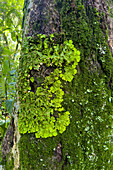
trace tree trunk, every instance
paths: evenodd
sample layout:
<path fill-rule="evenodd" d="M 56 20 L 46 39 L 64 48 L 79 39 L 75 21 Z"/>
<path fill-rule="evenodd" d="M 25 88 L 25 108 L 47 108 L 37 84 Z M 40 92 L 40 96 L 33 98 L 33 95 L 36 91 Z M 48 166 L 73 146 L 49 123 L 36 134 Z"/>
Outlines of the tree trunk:
<path fill-rule="evenodd" d="M 18 147 L 19 149 L 19 161 L 17 158 L 17 168 L 15 164 L 15 169 L 44 170 L 81 169 L 113 169 L 112 146 L 112 132 L 113 92 L 113 45 L 112 41 L 113 33 L 113 14 L 112 12 L 113 4 L 112 0 L 58 0 L 41 0 L 39 1 L 25 0 L 23 23 L 23 40 L 25 44 L 25 37 L 28 37 L 27 45 L 23 47 L 22 55 L 20 61 L 19 78 L 18 83 L 20 99 L 20 105 L 22 108 L 19 112 L 19 126 L 21 135 Z M 34 46 L 32 49 L 33 44 L 37 46 L 37 34 L 46 35 L 48 38 L 48 43 L 51 43 L 50 36 L 54 34 L 54 44 L 62 45 L 65 41 L 72 40 L 75 48 L 80 51 L 80 61 L 77 67 L 77 73 L 71 81 L 65 81 L 61 80 L 64 93 L 63 97 L 62 106 L 66 112 L 64 113 L 70 112 L 69 116 L 70 122 L 69 126 L 67 125 L 66 129 L 63 133 L 57 132 L 57 134 L 46 138 L 42 137 L 36 138 L 34 133 L 28 133 L 32 131 L 22 128 L 25 126 L 32 129 L 38 113 L 34 114 L 34 108 L 37 108 L 33 95 L 37 93 L 37 88 L 42 85 L 47 74 L 50 75 L 57 66 L 53 67 L 40 64 L 40 68 L 39 72 L 35 70 L 33 64 L 27 66 L 27 63 L 33 63 L 36 58 L 34 58 Z M 29 98 L 33 98 L 27 107 L 28 98 L 23 99 L 27 92 Z M 31 86 L 26 91 L 23 81 L 26 82 L 29 80 L 27 86 Z M 55 110 L 53 114 L 56 120 L 58 115 Z M 34 80 L 38 77 L 38 82 Z M 26 48 L 29 52 L 25 53 Z M 27 73 L 28 78 L 24 77 Z M 43 68 L 44 69 L 43 76 L 42 74 Z M 27 119 L 28 125 L 25 122 Z M 28 55 L 29 53 L 30 59 L 29 59 Z M 15 162 L 15 156 L 13 156 Z"/>

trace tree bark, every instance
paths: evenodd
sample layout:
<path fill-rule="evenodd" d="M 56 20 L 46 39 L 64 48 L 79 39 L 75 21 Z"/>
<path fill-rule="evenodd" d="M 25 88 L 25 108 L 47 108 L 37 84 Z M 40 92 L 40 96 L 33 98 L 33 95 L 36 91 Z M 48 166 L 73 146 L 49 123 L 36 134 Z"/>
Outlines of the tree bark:
<path fill-rule="evenodd" d="M 62 104 L 64 108 L 70 112 L 70 124 L 66 129 L 66 131 L 62 134 L 59 133 L 56 137 L 40 138 L 36 138 L 33 133 L 21 134 L 19 145 L 17 146 L 19 155 L 18 166 L 14 169 L 35 169 L 46 170 L 79 169 L 113 169 L 112 156 L 112 138 L 111 138 L 113 103 L 113 44 L 113 12 L 112 14 L 113 2 L 110 0 L 67 0 L 55 0 L 41 0 L 39 1 L 25 0 L 23 23 L 23 42 L 26 36 L 36 39 L 37 34 L 44 34 L 49 37 L 53 33 L 57 42 L 68 40 L 72 40 L 74 45 L 81 54 L 81 59 L 79 64 L 77 67 L 78 72 L 75 76 L 72 82 L 67 82 L 62 85 L 65 92 L 64 99 Z M 21 65 L 24 60 L 24 57 L 20 62 Z M 35 77 L 35 71 L 31 75 Z M 31 91 L 35 93 L 35 89 Z M 16 133 L 17 137 L 20 134 Z"/>

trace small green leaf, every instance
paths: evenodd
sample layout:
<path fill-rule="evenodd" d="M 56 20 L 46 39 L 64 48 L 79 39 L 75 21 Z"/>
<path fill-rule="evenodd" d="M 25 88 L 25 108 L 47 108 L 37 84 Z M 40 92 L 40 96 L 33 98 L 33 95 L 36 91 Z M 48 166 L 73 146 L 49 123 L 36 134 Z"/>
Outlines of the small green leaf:
<path fill-rule="evenodd" d="M 3 70 L 4 74 L 7 74 L 9 70 L 9 61 L 7 60 L 3 62 Z"/>
<path fill-rule="evenodd" d="M 13 99 L 9 99 L 11 100 L 6 100 L 5 103 L 6 110 L 10 113 L 12 113 L 13 103 Z"/>
<path fill-rule="evenodd" d="M 30 80 L 33 84 L 34 81 L 34 77 L 31 77 Z"/>
<path fill-rule="evenodd" d="M 31 90 L 31 87 L 28 87 L 28 90 Z"/>
<path fill-rule="evenodd" d="M 29 66 L 29 69 L 32 70 L 32 66 Z"/>

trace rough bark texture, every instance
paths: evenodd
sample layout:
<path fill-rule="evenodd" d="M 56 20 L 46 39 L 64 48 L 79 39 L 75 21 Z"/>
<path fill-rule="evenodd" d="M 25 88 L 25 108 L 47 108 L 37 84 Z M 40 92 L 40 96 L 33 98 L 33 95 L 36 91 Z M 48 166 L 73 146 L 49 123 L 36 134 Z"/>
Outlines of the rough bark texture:
<path fill-rule="evenodd" d="M 40 34 L 45 34 L 47 35 L 53 33 L 60 32 L 60 25 L 61 25 L 60 21 L 60 17 L 58 11 L 55 9 L 54 0 L 45 1 L 47 0 L 41 1 L 35 1 L 29 0 L 25 2 L 24 13 L 23 25 L 24 29 L 24 35 L 27 36 L 37 36 L 35 35 L 42 33 Z"/>
<path fill-rule="evenodd" d="M 112 7 L 112 1 L 110 1 L 96 0 L 92 2 L 92 7 L 94 7 L 98 10 L 97 11 L 101 13 L 104 12 L 104 15 L 102 23 L 102 28 L 103 32 L 108 29 L 108 42 L 110 49 L 112 53 L 113 56 L 113 19 L 109 12 L 109 10 L 113 11 L 112 10 L 113 5 Z M 91 1 L 88 2 L 91 3 Z M 109 5 L 109 9 L 108 7 Z"/>
<path fill-rule="evenodd" d="M 81 53 L 81 60 L 78 69 L 78 73 L 72 82 L 64 84 L 65 92 L 63 106 L 71 113 L 70 120 L 71 122 L 64 133 L 57 136 L 45 139 L 36 139 L 34 134 L 25 134 L 21 136 L 19 144 L 20 158 L 20 164 L 18 169 L 45 170 L 51 170 L 55 169 L 58 170 L 91 169 L 113 169 L 113 165 L 111 137 L 111 130 L 113 103 L 112 99 L 113 97 L 113 45 L 112 39 L 113 35 L 113 15 L 112 11 L 113 5 L 113 1 L 95 0 L 73 0 L 69 1 L 65 0 L 60 1 L 46 0 L 25 0 L 23 24 L 24 36 L 31 36 L 35 38 L 37 34 L 43 34 L 50 35 L 51 33 L 59 35 L 62 34 L 64 39 L 69 40 L 73 40 L 75 46 Z"/>

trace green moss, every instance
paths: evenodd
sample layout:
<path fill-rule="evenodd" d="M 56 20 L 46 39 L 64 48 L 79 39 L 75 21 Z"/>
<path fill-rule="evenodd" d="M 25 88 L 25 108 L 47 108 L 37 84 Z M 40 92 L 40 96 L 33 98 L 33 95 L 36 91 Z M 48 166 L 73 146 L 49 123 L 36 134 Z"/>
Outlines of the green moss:
<path fill-rule="evenodd" d="M 2 162 L 0 159 L 0 164 L 2 165 L 2 169 L 3 168 L 6 170 L 13 169 L 14 167 L 14 162 L 13 155 L 10 153 L 9 152 L 3 160 L 3 156 L 2 158 Z"/>
<path fill-rule="evenodd" d="M 20 169 L 26 169 L 24 170 L 31 168 L 32 170 L 39 169 L 41 170 L 46 169 L 54 169 L 54 168 L 56 165 L 59 170 L 61 166 L 61 164 L 59 164 L 55 161 L 51 162 L 51 161 L 53 157 L 54 149 L 56 146 L 56 141 L 58 142 L 59 140 L 57 136 L 55 139 L 51 138 L 44 139 L 44 141 L 43 143 L 40 139 L 36 139 L 33 134 L 25 134 L 24 136 L 23 134 L 20 140 L 20 144 L 21 144 L 19 148 L 20 152 L 20 160 L 21 164 Z M 23 150 L 26 151 L 26 155 L 23 151 Z M 29 154 L 29 159 L 28 157 Z"/>
<path fill-rule="evenodd" d="M 73 82 L 62 82 L 63 88 L 65 93 L 63 97 L 62 107 L 70 112 L 70 124 L 64 133 L 58 135 L 58 136 L 45 139 L 37 139 L 37 145 L 35 145 L 36 153 L 35 150 L 30 149 L 31 143 L 34 143 L 35 139 L 29 141 L 27 134 L 22 136 L 20 143 L 20 153 L 21 161 L 20 163 L 24 170 L 28 165 L 28 161 L 30 166 L 38 169 L 52 169 L 53 165 L 59 169 L 69 170 L 76 169 L 88 169 L 86 170 L 95 169 L 113 169 L 113 163 L 112 152 L 113 148 L 111 144 L 111 129 L 113 109 L 113 84 L 111 80 L 113 73 L 113 59 L 110 52 L 109 47 L 107 43 L 107 35 L 103 34 L 103 30 L 101 28 L 102 14 L 98 13 L 94 8 L 93 10 L 91 5 L 85 8 L 81 0 L 75 1 L 75 6 L 73 9 L 71 2 L 66 0 L 62 1 L 58 0 L 56 4 L 56 9 L 60 10 L 62 25 L 62 31 L 65 35 L 64 37 L 68 40 L 72 39 L 75 47 L 80 50 L 81 54 L 81 60 L 79 64 L 78 70 L 78 74 L 74 76 Z M 53 163 L 52 159 L 52 155 L 55 155 L 53 150 L 60 141 L 62 144 L 62 149 L 63 157 L 61 163 Z M 33 165 L 29 158 L 29 153 L 31 153 L 31 159 L 35 161 Z M 43 164 L 39 161 L 43 158 Z M 26 144 L 26 148 L 24 150 L 24 144 Z M 41 150 L 37 151 L 39 147 Z M 24 153 L 26 149 L 27 154 Z M 23 159 L 25 155 L 26 159 Z M 38 160 L 36 164 L 36 160 Z M 58 167 L 59 164 L 60 168 Z"/>
<path fill-rule="evenodd" d="M 112 17 L 113 19 L 113 11 L 112 10 L 113 0 L 109 0 L 111 1 L 107 1 L 109 14 L 111 18 Z"/>

